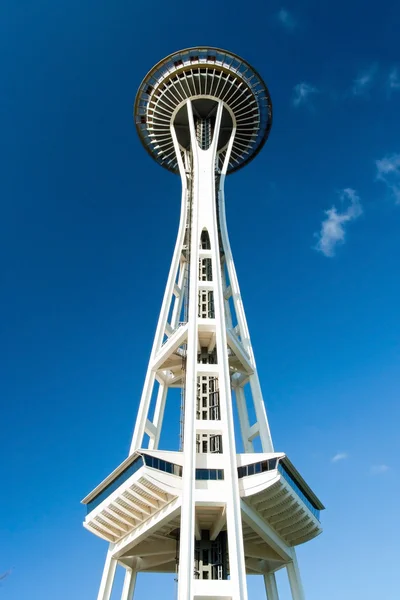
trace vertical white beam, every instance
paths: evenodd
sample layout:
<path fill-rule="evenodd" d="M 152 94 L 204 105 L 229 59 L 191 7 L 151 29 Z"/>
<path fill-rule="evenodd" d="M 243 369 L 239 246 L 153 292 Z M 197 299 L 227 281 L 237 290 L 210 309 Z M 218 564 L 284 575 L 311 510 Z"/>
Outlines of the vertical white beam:
<path fill-rule="evenodd" d="M 187 196 L 186 177 L 182 177 L 182 186 L 181 207 L 179 229 L 169 273 L 157 327 L 143 389 L 138 411 L 129 454 L 131 455 L 136 450 L 142 446 L 143 438 L 150 405 L 150 402 L 154 384 L 155 376 L 152 366 L 156 353 L 161 347 L 167 322 L 168 315 L 173 297 L 173 292 L 180 260 L 184 238 L 186 225 L 187 207 Z M 182 164 L 182 159 L 179 152 L 178 164 Z M 173 129 L 173 125 L 171 125 L 171 130 Z"/>
<path fill-rule="evenodd" d="M 250 453 L 254 452 L 253 442 L 249 440 L 249 434 L 250 426 L 246 401 L 244 390 L 242 387 L 238 386 L 234 389 L 235 394 L 237 407 L 238 411 L 241 434 L 244 450 L 246 453 Z"/>
<path fill-rule="evenodd" d="M 253 350 L 252 349 L 248 327 L 236 272 L 234 264 L 228 235 L 225 210 L 224 183 L 226 173 L 222 172 L 220 180 L 219 195 L 219 209 L 221 236 L 231 288 L 234 305 L 240 331 L 242 343 L 248 353 L 255 373 L 250 378 L 250 383 L 257 420 L 259 427 L 262 447 L 264 452 L 273 452 L 273 445 L 261 389 L 257 373 Z"/>
<path fill-rule="evenodd" d="M 158 448 L 162 426 L 167 394 L 168 390 L 168 386 L 164 383 L 160 383 L 157 395 L 155 410 L 153 419 L 153 423 L 156 429 L 156 433 L 154 438 L 150 438 L 148 448 L 152 450 L 157 450 Z"/>
<path fill-rule="evenodd" d="M 133 435 L 129 454 L 131 455 L 135 450 L 142 447 L 146 423 L 150 406 L 151 398 L 155 381 L 155 372 L 151 370 L 150 365 L 152 361 L 150 359 L 148 370 L 146 376 L 137 416 Z"/>
<path fill-rule="evenodd" d="M 278 590 L 277 587 L 276 578 L 274 573 L 268 573 L 264 574 L 264 580 L 267 597 L 267 600 L 279 600 Z"/>
<path fill-rule="evenodd" d="M 178 286 L 181 291 L 178 297 L 175 297 L 172 314 L 171 321 L 171 326 L 173 330 L 178 326 L 184 297 L 184 283 L 186 271 L 186 261 L 181 260 L 180 263 L 178 279 Z"/>
<path fill-rule="evenodd" d="M 231 329 L 233 327 L 232 318 L 229 302 L 229 299 L 225 299 L 224 303 L 225 307 L 225 316 L 227 327 Z M 225 273 L 225 269 L 222 265 L 221 271 L 221 275 L 223 284 L 223 288 L 224 294 L 227 287 L 226 277 Z"/>
<path fill-rule="evenodd" d="M 196 234 L 198 227 L 198 202 L 195 201 L 196 189 L 199 185 L 198 177 L 200 176 L 195 166 L 192 173 L 193 181 L 191 237 L 190 252 L 189 294 L 190 300 L 188 314 L 188 333 L 185 388 L 184 441 L 182 488 L 182 494 L 185 500 L 182 505 L 181 514 L 178 584 L 178 600 L 191 600 L 193 596 L 195 515 L 194 495 L 195 489 L 195 402 L 197 391 L 197 378 L 196 374 L 197 362 L 197 327 L 198 267 L 198 240 Z M 195 133 L 192 105 L 189 99 L 186 104 L 188 113 L 189 127 L 192 145 L 193 163 L 197 163 L 197 143 Z M 173 126 L 172 126 L 175 149 L 176 153 L 180 155 L 178 144 Z M 180 164 L 182 183 L 185 175 Z"/>
<path fill-rule="evenodd" d="M 121 598 L 121 600 L 132 600 L 133 598 L 136 582 L 137 573 L 135 569 L 127 568 L 126 570 Z"/>
<path fill-rule="evenodd" d="M 102 577 L 98 594 L 97 600 L 110 600 L 113 585 L 114 581 L 117 564 L 117 560 L 112 557 L 110 550 L 108 550 L 106 558 Z"/>
<path fill-rule="evenodd" d="M 293 600 L 305 600 L 305 596 L 304 591 L 302 584 L 300 573 L 296 556 L 295 551 L 293 551 L 293 558 L 292 562 L 289 562 L 286 567 Z"/>
<path fill-rule="evenodd" d="M 213 255 L 213 279 L 215 279 L 214 293 L 217 357 L 218 355 L 221 420 L 225 420 L 224 453 L 224 466 L 226 486 L 226 514 L 230 575 L 234 591 L 233 600 L 247 600 L 247 588 L 241 516 L 240 498 L 237 471 L 237 464 L 232 403 L 231 385 L 227 347 L 227 341 L 225 321 L 225 304 L 221 264 L 220 260 L 217 209 L 215 193 L 215 176 L 213 172 L 213 181 L 212 194 L 213 204 L 212 209 L 213 221 L 210 233 L 211 247 Z M 219 129 L 222 115 L 223 105 L 220 101 L 218 108 L 213 141 L 218 143 Z M 222 172 L 226 171 L 235 135 L 235 129 L 233 127 Z"/>
<path fill-rule="evenodd" d="M 249 381 L 257 420 L 259 427 L 262 448 L 264 452 L 273 452 L 274 450 L 269 425 L 262 393 L 257 371 L 254 365 L 255 370 L 253 374 L 250 376 Z M 253 363 L 255 366 L 254 360 Z"/>

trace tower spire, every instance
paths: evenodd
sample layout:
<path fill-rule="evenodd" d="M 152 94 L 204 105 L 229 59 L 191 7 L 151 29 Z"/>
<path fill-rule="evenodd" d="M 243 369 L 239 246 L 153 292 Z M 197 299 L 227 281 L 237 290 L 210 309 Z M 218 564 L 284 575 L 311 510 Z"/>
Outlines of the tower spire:
<path fill-rule="evenodd" d="M 178 600 L 213 599 L 247 600 L 246 574 L 263 574 L 269 600 L 278 600 L 274 571 L 286 566 L 294 600 L 304 600 L 294 547 L 320 534 L 319 511 L 324 508 L 284 453 L 274 452 L 271 436 L 228 236 L 225 213 L 224 186 L 226 175 L 246 165 L 259 151 L 268 137 L 273 112 L 269 92 L 257 71 L 236 55 L 214 48 L 192 48 L 173 54 L 156 65 L 143 80 L 136 97 L 134 117 L 142 143 L 158 163 L 181 176 L 182 190 L 179 229 L 140 403 L 128 458 L 83 501 L 89 509 L 83 526 L 110 542 L 98 600 L 109 600 L 117 563 L 127 569 L 122 599 L 131 600 L 138 571 L 173 572 L 177 569 Z M 159 448 L 164 416 L 168 408 L 168 391 L 176 386 L 182 389 L 181 451 L 167 452 Z M 236 452 L 232 397 L 236 399 L 244 454 Z M 262 452 L 255 454 L 253 442 L 259 436 Z M 255 421 L 250 423 L 248 407 L 252 402 Z"/>

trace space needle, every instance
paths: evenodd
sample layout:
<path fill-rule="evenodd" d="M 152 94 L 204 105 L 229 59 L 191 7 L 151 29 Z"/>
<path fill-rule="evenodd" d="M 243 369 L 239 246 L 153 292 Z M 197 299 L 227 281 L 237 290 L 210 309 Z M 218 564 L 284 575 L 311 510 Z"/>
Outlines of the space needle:
<path fill-rule="evenodd" d="M 263 576 L 268 600 L 279 600 L 275 572 L 286 569 L 293 600 L 305 600 L 295 548 L 321 534 L 320 511 L 325 508 L 285 453 L 274 449 L 227 229 L 224 187 L 226 176 L 244 167 L 260 152 L 268 137 L 272 122 L 272 105 L 269 92 L 259 73 L 238 55 L 213 47 L 195 47 L 172 53 L 150 70 L 139 87 L 134 108 L 135 127 L 146 150 L 158 164 L 181 177 L 182 189 L 179 229 L 138 410 L 129 456 L 82 501 L 88 507 L 84 527 L 109 543 L 97 600 L 110 600 L 117 567 L 126 569 L 121 600 L 132 600 L 138 573 L 175 573 L 177 600 L 248 600 L 246 575 Z M 175 451 L 162 450 L 162 432 L 169 422 L 166 416 L 176 400 L 175 387 L 180 391 L 180 437 Z M 240 428 L 240 444 L 236 445 L 235 426 Z"/>

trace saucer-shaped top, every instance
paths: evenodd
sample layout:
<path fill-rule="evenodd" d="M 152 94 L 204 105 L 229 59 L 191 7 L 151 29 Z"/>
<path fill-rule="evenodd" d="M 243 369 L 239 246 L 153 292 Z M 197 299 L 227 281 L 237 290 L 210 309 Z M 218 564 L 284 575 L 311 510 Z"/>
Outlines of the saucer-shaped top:
<path fill-rule="evenodd" d="M 272 124 L 272 104 L 268 89 L 259 74 L 245 61 L 236 55 L 223 50 L 211 47 L 200 47 L 183 50 L 172 54 L 161 61 L 146 75 L 139 88 L 134 104 L 134 119 L 141 140 L 147 150 L 158 163 L 172 172 L 179 172 L 171 132 L 172 122 L 178 129 L 184 105 L 188 99 L 192 99 L 195 113 L 199 111 L 198 118 L 208 118 L 216 101 L 222 101 L 224 105 L 224 118 L 221 125 L 220 140 L 228 140 L 232 127 L 236 127 L 235 137 L 228 168 L 228 173 L 238 170 L 255 157 L 266 141 Z M 220 156 L 223 161 L 226 150 L 226 144 L 219 143 Z M 178 136 L 179 141 L 184 149 L 184 135 Z"/>

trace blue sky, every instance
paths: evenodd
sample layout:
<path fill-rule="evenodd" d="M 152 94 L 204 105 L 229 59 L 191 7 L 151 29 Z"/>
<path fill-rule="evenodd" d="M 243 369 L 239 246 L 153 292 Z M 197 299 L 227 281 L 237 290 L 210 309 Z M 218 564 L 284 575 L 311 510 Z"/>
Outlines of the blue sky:
<path fill-rule="evenodd" d="M 200 44 L 220 46 L 243 56 L 263 75 L 271 91 L 275 120 L 265 149 L 250 166 L 229 178 L 226 186 L 228 219 L 235 258 L 276 449 L 287 453 L 326 505 L 323 536 L 297 550 L 308 600 L 397 600 L 399 441 L 400 340 L 399 336 L 400 180 L 400 58 L 398 40 L 400 6 L 393 0 L 378 3 L 301 1 L 296 3 L 261 2 L 197 5 L 175 3 L 90 0 L 4 0 L 0 6 L 1 124 L 0 170 L 2 286 L 0 394 L 2 399 L 1 444 L 2 469 L 0 573 L 12 572 L 0 582 L 0 595 L 4 600 L 95 599 L 107 545 L 81 528 L 84 512 L 79 500 L 126 457 L 176 233 L 180 180 L 157 166 L 142 149 L 132 122 L 132 104 L 140 80 L 157 61 L 177 49 Z M 172 579 L 139 576 L 136 597 L 175 598 Z M 176 411 L 172 410 L 163 444 L 171 448 L 178 445 Z M 250 579 L 250 598 L 264 598 L 262 582 Z M 279 576 L 281 600 L 290 598 L 284 574 Z"/>

